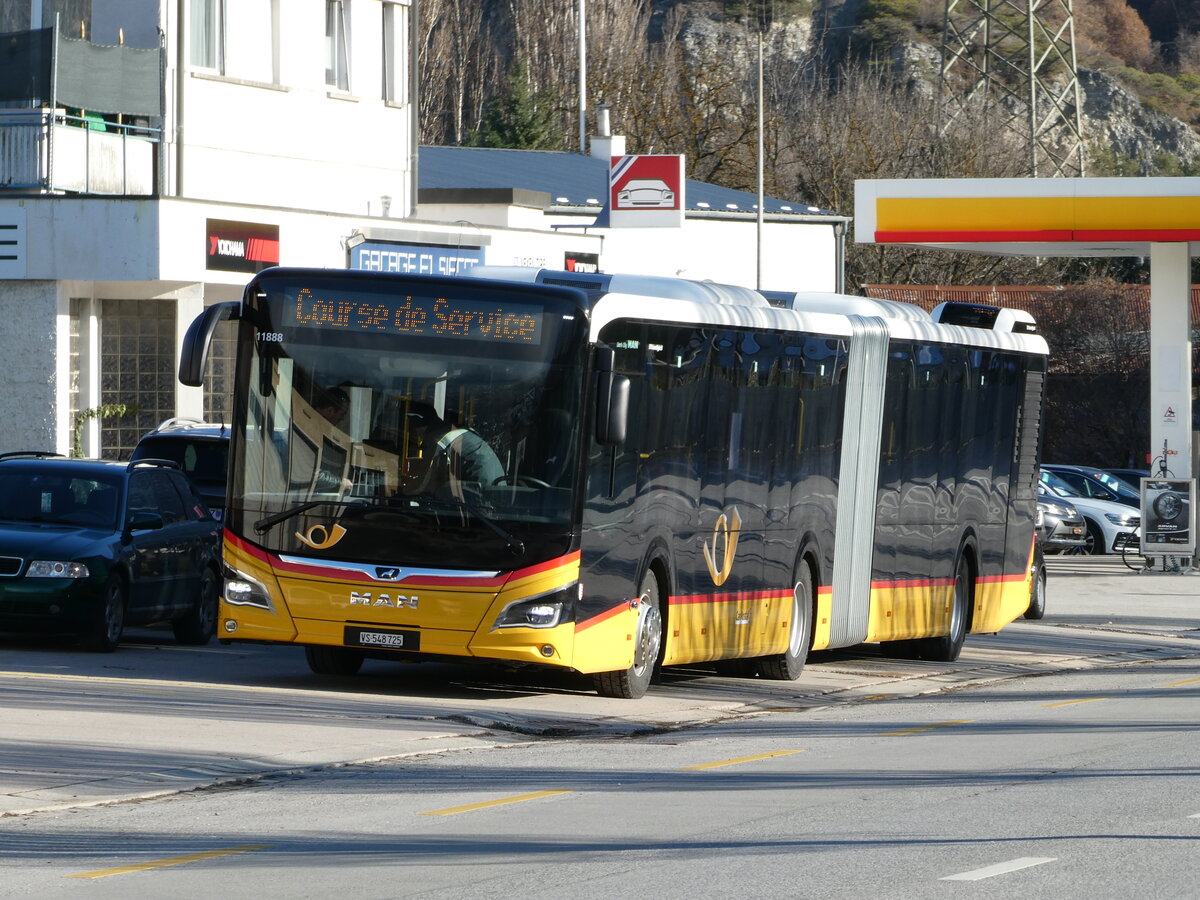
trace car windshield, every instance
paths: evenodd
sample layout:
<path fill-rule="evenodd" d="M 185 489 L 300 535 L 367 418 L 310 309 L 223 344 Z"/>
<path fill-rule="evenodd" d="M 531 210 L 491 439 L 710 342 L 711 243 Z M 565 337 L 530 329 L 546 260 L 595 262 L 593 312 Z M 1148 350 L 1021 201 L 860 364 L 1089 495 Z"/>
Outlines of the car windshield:
<path fill-rule="evenodd" d="M 7 464 L 0 471 L 0 496 L 5 498 L 2 518 L 8 521 L 51 524 L 106 529 L 115 529 L 121 491 L 119 478 L 106 478 L 63 470 L 58 467 Z"/>
<path fill-rule="evenodd" d="M 220 439 L 207 440 L 181 435 L 159 435 L 143 438 L 132 458 L 150 458 L 165 459 L 176 462 L 196 485 L 204 487 L 225 487 L 228 452 L 228 442 Z"/>
<path fill-rule="evenodd" d="M 1122 479 L 1105 471 L 1096 470 L 1093 474 L 1094 477 L 1107 487 L 1119 495 L 1126 497 L 1140 497 L 1140 490 L 1132 486 Z"/>
<path fill-rule="evenodd" d="M 1043 469 L 1040 474 L 1041 481 L 1052 495 L 1059 497 L 1078 498 L 1083 496 L 1073 489 L 1068 483 L 1052 472 Z"/>

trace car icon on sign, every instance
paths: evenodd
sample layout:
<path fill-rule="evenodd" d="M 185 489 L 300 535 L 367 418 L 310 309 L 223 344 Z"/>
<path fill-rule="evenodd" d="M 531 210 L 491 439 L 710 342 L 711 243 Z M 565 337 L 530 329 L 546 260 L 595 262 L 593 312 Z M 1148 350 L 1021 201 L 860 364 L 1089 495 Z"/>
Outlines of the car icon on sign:
<path fill-rule="evenodd" d="M 635 179 L 628 182 L 623 188 L 618 191 L 616 205 L 620 208 L 675 208 L 675 192 L 669 188 L 665 182 L 655 179 Z"/>

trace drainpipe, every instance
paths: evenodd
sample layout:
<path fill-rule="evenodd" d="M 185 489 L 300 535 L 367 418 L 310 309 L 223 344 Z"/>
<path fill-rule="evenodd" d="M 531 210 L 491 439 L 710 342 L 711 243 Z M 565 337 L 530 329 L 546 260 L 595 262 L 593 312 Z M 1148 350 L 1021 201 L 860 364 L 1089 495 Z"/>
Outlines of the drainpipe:
<path fill-rule="evenodd" d="M 407 219 L 416 215 L 419 192 L 419 149 L 420 135 L 419 128 L 420 40 L 420 0 L 412 0 L 410 19 L 409 85 L 410 171 L 410 196 L 404 215 Z"/>
<path fill-rule="evenodd" d="M 175 143 L 175 196 L 183 197 L 183 178 L 184 164 L 183 143 L 184 71 L 186 59 L 186 32 L 185 27 L 187 0 L 176 0 L 176 60 L 175 83 L 175 101 L 173 131 Z"/>
<path fill-rule="evenodd" d="M 835 293 L 845 293 L 845 246 L 848 227 L 847 222 L 838 222 L 834 224 L 835 248 Z"/>

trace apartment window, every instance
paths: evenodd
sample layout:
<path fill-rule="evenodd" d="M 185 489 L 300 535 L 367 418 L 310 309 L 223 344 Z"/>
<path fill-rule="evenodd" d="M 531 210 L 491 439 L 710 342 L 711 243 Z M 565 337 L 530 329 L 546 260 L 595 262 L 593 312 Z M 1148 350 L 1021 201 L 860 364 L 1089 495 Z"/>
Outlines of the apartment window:
<path fill-rule="evenodd" d="M 278 0 L 237 0 L 231 4 L 226 0 L 225 19 L 225 45 L 223 74 L 231 77 L 270 84 L 278 83 Z"/>
<path fill-rule="evenodd" d="M 341 91 L 350 91 L 349 70 L 349 49 L 350 37 L 349 4 L 348 0 L 326 0 L 326 84 Z"/>
<path fill-rule="evenodd" d="M 385 101 L 398 104 L 407 103 L 408 71 L 408 25 L 409 7 L 405 4 L 393 2 L 383 2 L 383 83 L 382 96 Z"/>
<path fill-rule="evenodd" d="M 223 0 L 191 0 L 190 37 L 190 58 L 193 66 L 220 71 L 222 67 L 223 41 Z"/>

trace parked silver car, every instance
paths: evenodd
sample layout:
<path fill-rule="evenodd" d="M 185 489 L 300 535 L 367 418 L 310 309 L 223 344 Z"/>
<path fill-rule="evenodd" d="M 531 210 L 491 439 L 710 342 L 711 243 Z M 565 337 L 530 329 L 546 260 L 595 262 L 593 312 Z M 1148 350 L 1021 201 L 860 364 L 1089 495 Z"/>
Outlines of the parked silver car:
<path fill-rule="evenodd" d="M 1085 548 L 1087 543 L 1087 531 L 1085 521 L 1073 504 L 1066 498 L 1055 495 L 1045 486 L 1039 483 L 1038 502 L 1038 532 L 1039 542 L 1045 554 L 1057 554 L 1075 548 Z"/>

